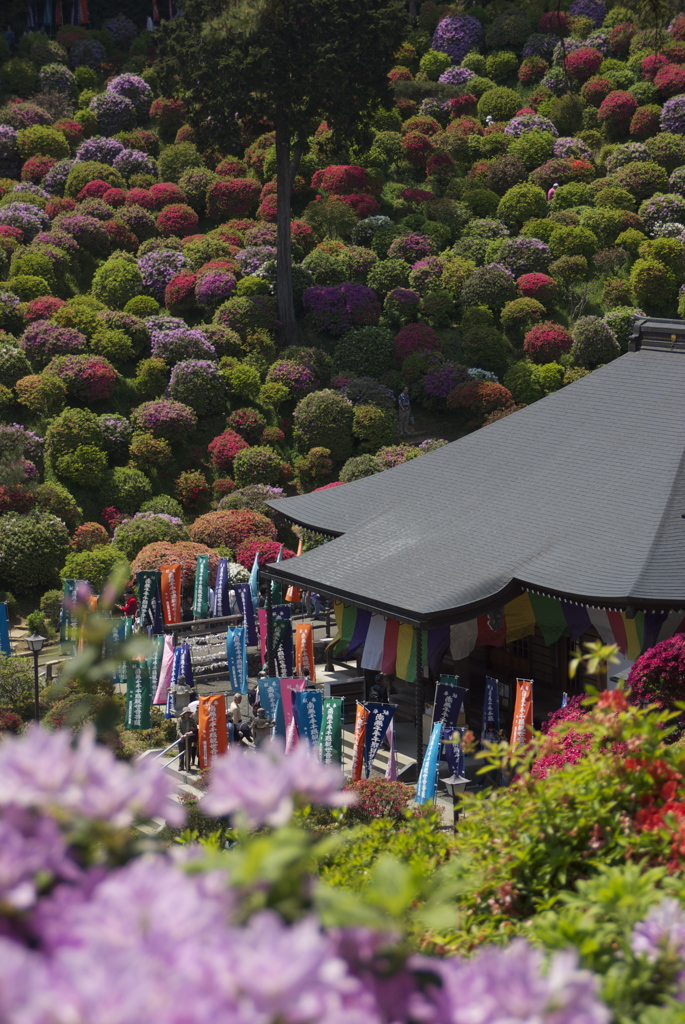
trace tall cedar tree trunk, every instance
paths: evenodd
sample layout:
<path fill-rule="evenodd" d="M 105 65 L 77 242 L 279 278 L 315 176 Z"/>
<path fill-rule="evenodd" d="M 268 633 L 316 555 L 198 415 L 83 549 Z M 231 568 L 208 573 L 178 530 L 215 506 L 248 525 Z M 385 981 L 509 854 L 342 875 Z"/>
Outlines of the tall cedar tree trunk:
<path fill-rule="evenodd" d="M 291 150 L 291 139 L 287 116 L 282 110 L 277 110 L 275 119 L 277 178 L 277 261 L 276 284 L 280 339 L 283 345 L 298 344 L 299 333 L 296 321 L 292 288 L 291 217 L 291 200 L 292 186 L 299 163 L 302 149 L 300 142 L 295 143 Z"/>

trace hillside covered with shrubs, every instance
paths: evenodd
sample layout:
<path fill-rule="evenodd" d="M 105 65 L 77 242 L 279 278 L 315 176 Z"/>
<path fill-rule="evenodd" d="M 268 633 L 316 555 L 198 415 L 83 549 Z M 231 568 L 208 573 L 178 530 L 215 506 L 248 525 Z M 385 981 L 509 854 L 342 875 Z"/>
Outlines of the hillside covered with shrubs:
<path fill-rule="evenodd" d="M 293 174 L 291 233 L 295 333 L 279 324 L 276 290 L 277 208 L 275 131 L 268 119 L 235 115 L 240 144 L 218 148 L 183 82 L 165 71 L 164 53 L 184 17 L 152 34 L 120 14 L 94 29 L 66 26 L 50 41 L 42 32 L 21 35 L 14 53 L 0 40 L 0 585 L 18 596 L 58 586 L 60 575 L 102 581 L 117 562 L 141 570 L 173 557 L 187 564 L 190 583 L 197 554 L 208 550 L 249 568 L 258 550 L 263 562 L 292 555 L 298 539 L 275 528 L 266 500 L 380 473 L 446 442 L 400 443 L 395 402 L 399 389 L 408 384 L 418 427 L 451 439 L 537 401 L 625 352 L 634 321 L 641 315 L 685 315 L 685 20 L 667 5 L 576 0 L 551 9 L 545 2 L 440 6 L 425 0 L 415 22 L 401 14 L 404 38 L 387 70 L 388 97 L 379 97 L 350 141 L 321 121 L 312 130 Z"/>

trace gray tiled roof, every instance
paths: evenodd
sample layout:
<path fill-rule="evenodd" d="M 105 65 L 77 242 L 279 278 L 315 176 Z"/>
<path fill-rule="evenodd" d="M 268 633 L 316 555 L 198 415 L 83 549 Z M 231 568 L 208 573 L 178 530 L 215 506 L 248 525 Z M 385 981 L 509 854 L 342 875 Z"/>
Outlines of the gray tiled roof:
<path fill-rule="evenodd" d="M 625 355 L 534 405 L 402 466 L 344 486 L 269 503 L 271 507 L 298 524 L 339 535 L 323 546 L 267 570 L 276 577 L 414 622 L 427 624 L 469 618 L 526 587 L 592 604 L 635 608 L 685 606 L 685 353 L 645 349 Z"/>

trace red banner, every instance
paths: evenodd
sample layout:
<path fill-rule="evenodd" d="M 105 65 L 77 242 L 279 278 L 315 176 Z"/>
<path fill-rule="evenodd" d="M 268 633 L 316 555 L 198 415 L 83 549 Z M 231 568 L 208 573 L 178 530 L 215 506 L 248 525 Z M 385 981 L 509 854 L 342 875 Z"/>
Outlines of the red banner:
<path fill-rule="evenodd" d="M 296 626 L 295 649 L 295 665 L 296 677 L 304 676 L 306 671 L 312 681 L 316 681 L 316 676 L 315 669 L 312 625 L 310 623 L 302 624 Z"/>
<path fill-rule="evenodd" d="M 161 579 L 160 586 L 164 621 L 166 626 L 181 622 L 181 564 L 171 564 L 160 566 Z"/>
<path fill-rule="evenodd" d="M 516 685 L 516 697 L 511 736 L 511 747 L 518 748 L 524 746 L 529 742 L 532 736 L 533 722 L 533 699 L 532 694 L 533 680 L 517 678 Z"/>
<path fill-rule="evenodd" d="M 354 781 L 359 781 L 361 777 L 364 758 L 364 753 L 366 726 L 369 715 L 368 709 L 361 703 L 357 701 L 356 708 L 356 714 L 354 734 L 351 773 L 350 778 Z"/>
<path fill-rule="evenodd" d="M 208 768 L 217 756 L 226 753 L 228 746 L 226 719 L 226 707 L 224 695 L 218 694 L 199 698 L 198 719 L 198 745 L 199 763 L 201 768 Z"/>

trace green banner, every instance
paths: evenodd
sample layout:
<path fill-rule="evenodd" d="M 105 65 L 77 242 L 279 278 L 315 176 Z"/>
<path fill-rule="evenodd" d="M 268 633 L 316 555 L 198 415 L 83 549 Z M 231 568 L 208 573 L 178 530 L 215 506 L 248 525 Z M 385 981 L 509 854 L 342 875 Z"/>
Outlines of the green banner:
<path fill-rule="evenodd" d="M 149 671 L 151 698 L 155 696 L 159 680 L 159 673 L 163 653 L 164 643 L 164 635 L 155 635 L 151 637 L 153 644 L 153 652 L 151 656 L 146 659 Z"/>
<path fill-rule="evenodd" d="M 208 609 L 209 569 L 209 554 L 202 554 L 197 557 L 196 568 L 194 594 L 192 611 L 194 619 L 207 619 Z"/>
<path fill-rule="evenodd" d="M 131 639 L 134 619 L 132 617 L 124 616 L 121 621 L 123 628 L 120 626 L 117 639 L 119 645 L 122 645 Z M 121 660 L 118 671 L 119 681 L 123 682 L 124 679 L 130 678 L 130 664 L 125 660 Z"/>
<path fill-rule="evenodd" d="M 342 733 L 343 697 L 329 697 L 323 699 L 323 710 L 321 726 L 319 737 L 319 753 L 321 762 L 325 764 L 342 763 Z"/>
<path fill-rule="evenodd" d="M 146 631 L 149 625 L 153 625 L 155 614 L 152 606 L 155 601 L 159 604 L 160 600 L 160 586 L 161 572 L 154 570 L 147 570 L 136 573 L 136 581 L 138 589 L 139 615 L 140 628 L 142 632 Z"/>
<path fill-rule="evenodd" d="M 271 589 L 272 605 L 283 604 L 283 588 L 281 583 L 274 579 L 271 583 Z M 278 554 L 276 561 L 278 565 L 282 560 L 283 545 L 281 545 Z"/>
<path fill-rule="evenodd" d="M 147 662 L 143 661 L 129 662 L 127 685 L 125 727 L 129 729 L 151 729 L 151 697 L 150 674 Z"/>

